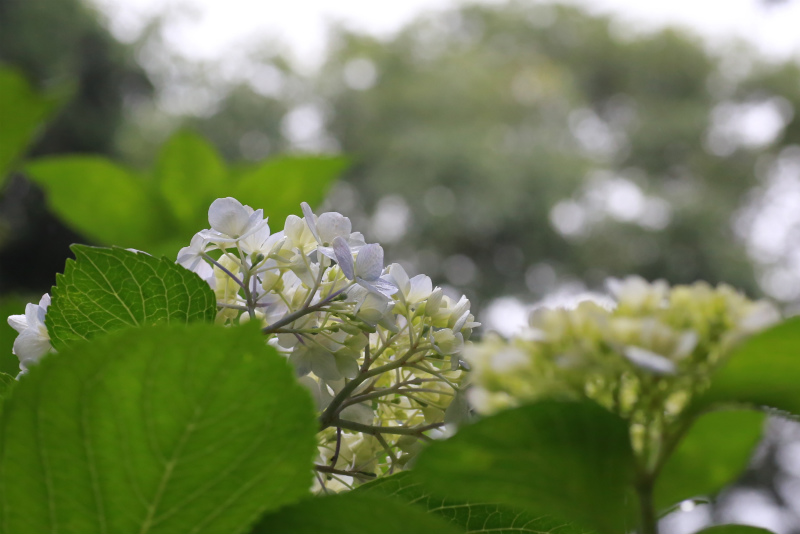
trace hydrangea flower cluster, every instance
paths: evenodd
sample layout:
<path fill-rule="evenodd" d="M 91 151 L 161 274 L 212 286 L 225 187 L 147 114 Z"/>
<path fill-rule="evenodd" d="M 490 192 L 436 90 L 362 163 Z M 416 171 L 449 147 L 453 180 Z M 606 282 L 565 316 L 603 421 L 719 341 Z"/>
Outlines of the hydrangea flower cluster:
<path fill-rule="evenodd" d="M 287 356 L 304 385 L 312 392 L 320 412 L 319 450 L 317 483 L 319 490 L 338 490 L 383 473 L 401 468 L 431 432 L 442 431 L 446 412 L 459 387 L 463 371 L 461 353 L 473 328 L 477 326 L 466 298 L 451 299 L 425 275 L 409 276 L 400 264 L 384 265 L 383 249 L 377 244 L 366 244 L 362 233 L 352 231 L 350 219 L 332 211 L 316 216 L 307 204 L 302 203 L 303 218 L 290 214 L 281 231 L 272 234 L 261 209 L 255 210 L 230 197 L 214 201 L 209 210 L 210 229 L 202 230 L 178 253 L 177 262 L 206 279 L 216 293 L 218 304 L 217 322 L 227 325 L 259 320 L 269 344 Z"/>
<path fill-rule="evenodd" d="M 537 309 L 530 316 L 530 328 L 509 341 L 491 335 L 467 350 L 464 356 L 472 367 L 469 401 L 480 413 L 490 413 L 531 400 L 548 396 L 588 397 L 630 421 L 633 447 L 640 452 L 678 420 L 692 398 L 707 386 L 711 373 L 744 338 L 779 321 L 781 314 L 767 301 L 751 301 L 727 285 L 713 287 L 703 282 L 672 287 L 663 281 L 649 283 L 637 276 L 622 280 L 611 280 L 608 287 L 617 304 L 610 309 L 587 300 L 572 309 Z"/>
<path fill-rule="evenodd" d="M 280 232 L 272 233 L 262 211 L 245 206 L 232 197 L 215 200 L 209 210 L 210 229 L 201 230 L 178 254 L 176 262 L 205 279 L 216 294 L 218 310 L 216 321 L 223 326 L 259 321 L 267 343 L 285 355 L 317 402 L 320 425 L 316 491 L 337 491 L 387 472 L 401 469 L 418 449 L 420 440 L 428 440 L 443 432 L 447 411 L 458 391 L 465 365 L 460 355 L 476 323 L 467 298 L 451 299 L 425 275 L 409 276 L 400 264 L 384 265 L 383 249 L 377 244 L 366 244 L 362 233 L 352 232 L 350 219 L 336 212 L 315 215 L 307 204 L 302 203 L 303 218 L 291 214 Z M 44 294 L 38 305 L 28 303 L 25 315 L 9 316 L 9 324 L 20 333 L 13 346 L 23 374 L 53 348 L 44 321 L 50 297 Z"/>

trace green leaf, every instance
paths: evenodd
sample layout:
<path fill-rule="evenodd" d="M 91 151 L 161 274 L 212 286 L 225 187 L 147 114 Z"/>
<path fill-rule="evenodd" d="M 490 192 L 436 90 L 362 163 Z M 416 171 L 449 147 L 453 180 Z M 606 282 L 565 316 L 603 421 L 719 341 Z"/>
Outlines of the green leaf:
<path fill-rule="evenodd" d="M 432 496 L 425 486 L 415 478 L 413 471 L 408 471 L 381 478 L 357 488 L 353 493 L 360 494 L 380 495 L 397 498 L 407 503 L 420 506 L 430 513 L 440 516 L 469 534 L 490 532 L 498 534 L 528 533 L 547 534 L 556 530 L 562 534 L 579 534 L 585 531 L 569 524 L 550 517 L 517 510 L 506 506 L 476 501 L 470 502 Z"/>
<path fill-rule="evenodd" d="M 297 383 L 287 362 L 264 343 L 263 336 L 254 328 L 229 329 L 202 324 L 158 327 L 120 331 L 48 356 L 19 382 L 13 396 L 5 400 L 0 426 L 0 528 L 3 532 L 236 534 L 245 531 L 262 513 L 296 501 L 309 492 L 315 445 L 316 419 L 309 394 Z"/>
<path fill-rule="evenodd" d="M 56 285 L 52 290 L 52 301 L 46 316 L 46 324 L 53 346 L 59 351 L 76 340 L 89 339 L 100 333 L 112 331 L 124 327 L 163 324 L 181 324 L 196 321 L 212 321 L 216 313 L 216 298 L 207 283 L 194 273 L 166 259 L 117 248 L 102 248 L 74 245 L 72 249 L 77 260 L 68 260 L 63 274 L 56 275 Z"/>
<path fill-rule="evenodd" d="M 736 478 L 747 465 L 753 450 L 761 438 L 765 417 L 764 413 L 748 410 L 736 410 L 734 411 L 717 411 L 704 414 L 696 419 L 666 463 L 656 482 L 655 499 L 657 508 L 663 510 L 683 500 L 694 497 L 713 495 Z"/>
<path fill-rule="evenodd" d="M 14 377 L 8 374 L 4 373 L 0 373 L 0 399 L 6 396 L 14 385 L 17 383 Z"/>
<path fill-rule="evenodd" d="M 703 410 L 715 405 L 737 403 L 768 407 L 786 411 L 800 416 L 800 323 L 800 317 L 796 317 L 750 338 L 731 354 L 727 362 L 712 378 L 710 388 L 694 406 L 695 410 Z"/>
<path fill-rule="evenodd" d="M 332 182 L 346 167 L 348 163 L 346 159 L 341 157 L 293 157 L 285 156 L 268 160 L 257 168 L 243 174 L 234 187 L 234 197 L 256 209 L 263 208 L 265 216 L 269 218 L 274 230 L 282 229 L 285 218 L 291 214 L 300 214 L 300 203 L 305 201 L 313 208 L 323 200 Z"/>
<path fill-rule="evenodd" d="M 147 244 L 158 239 L 165 229 L 160 222 L 158 204 L 147 191 L 145 182 L 105 158 L 86 156 L 66 156 L 39 159 L 25 166 L 25 171 L 31 180 L 43 188 L 46 193 L 48 204 L 52 211 L 77 232 L 97 242 L 127 247 L 146 248 Z"/>
<path fill-rule="evenodd" d="M 351 492 L 345 494 L 309 499 L 283 509 L 276 513 L 266 516 L 256 525 L 250 534 L 318 534 L 322 532 L 332 532 L 338 534 L 407 534 L 411 533 L 428 534 L 456 534 L 462 531 L 435 516 L 396 500 L 374 495 L 356 494 Z"/>
<path fill-rule="evenodd" d="M 17 70 L 3 66 L 0 70 L 0 117 L 2 117 L 2 127 L 0 127 L 0 187 L 17 161 L 24 153 L 36 135 L 42 122 L 56 110 L 64 100 L 63 95 L 45 95 L 36 93 L 21 74 Z"/>
<path fill-rule="evenodd" d="M 173 136 L 162 148 L 156 167 L 156 176 L 160 190 L 182 228 L 189 236 L 208 226 L 207 217 L 208 207 L 225 189 L 227 173 L 223 163 L 215 149 L 200 136 L 187 132 L 182 132 Z"/>
<path fill-rule="evenodd" d="M 415 467 L 416 474 L 432 493 L 466 501 L 485 502 L 488 495 L 493 501 L 534 513 L 549 515 L 555 519 L 573 522 L 582 527 L 606 533 L 617 533 L 633 527 L 627 520 L 635 509 L 636 498 L 631 493 L 634 474 L 634 462 L 629 440 L 627 423 L 592 402 L 545 401 L 503 412 L 462 428 L 455 436 L 445 441 L 433 443 L 421 454 Z"/>
<path fill-rule="evenodd" d="M 770 531 L 762 528 L 746 525 L 730 524 L 728 525 L 721 525 L 709 527 L 698 532 L 695 534 L 774 534 Z"/>

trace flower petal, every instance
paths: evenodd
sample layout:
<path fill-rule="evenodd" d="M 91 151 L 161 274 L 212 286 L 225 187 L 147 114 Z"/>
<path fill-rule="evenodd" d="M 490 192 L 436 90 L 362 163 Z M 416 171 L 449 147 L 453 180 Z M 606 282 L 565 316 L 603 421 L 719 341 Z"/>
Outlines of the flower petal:
<path fill-rule="evenodd" d="M 352 228 L 351 221 L 346 217 L 337 212 L 327 212 L 320 215 L 317 221 L 317 228 L 318 234 L 321 244 L 328 244 L 332 243 L 335 237 L 342 237 L 346 239 L 350 237 Z"/>
<path fill-rule="evenodd" d="M 375 413 L 373 409 L 363 403 L 357 403 L 347 407 L 340 412 L 340 418 L 349 421 L 365 425 L 371 425 L 374 421 Z"/>
<path fill-rule="evenodd" d="M 41 357 L 52 349 L 49 338 L 40 334 L 37 329 L 28 329 L 16 338 L 13 345 L 13 353 L 19 358 L 20 362 L 27 361 L 33 362 L 38 361 Z"/>
<path fill-rule="evenodd" d="M 410 281 L 410 289 L 407 296 L 408 303 L 413 303 L 420 302 L 426 299 L 431 295 L 433 288 L 431 279 L 425 275 L 416 275 Z"/>
<path fill-rule="evenodd" d="M 237 237 L 243 234 L 248 225 L 251 215 L 239 201 L 231 197 L 226 197 L 214 201 L 211 205 L 208 212 L 209 223 L 213 229 L 227 236 Z"/>
<path fill-rule="evenodd" d="M 316 217 L 308 204 L 304 202 L 301 203 L 301 208 L 304 215 L 306 224 L 311 232 L 313 236 L 318 243 L 322 243 L 317 228 L 316 221 Z"/>
<path fill-rule="evenodd" d="M 357 277 L 356 280 L 359 285 L 374 293 L 388 297 L 395 294 L 398 290 L 392 283 L 379 278 L 375 280 L 369 281 Z"/>
<path fill-rule="evenodd" d="M 624 348 L 623 355 L 636 366 L 657 375 L 675 374 L 677 370 L 675 363 L 663 356 L 642 348 L 634 346 L 629 346 Z"/>
<path fill-rule="evenodd" d="M 336 237 L 332 243 L 335 256 L 340 267 L 346 278 L 353 281 L 355 277 L 354 269 L 354 265 L 351 251 L 349 246 L 342 237 Z"/>
<path fill-rule="evenodd" d="M 339 352 L 333 354 L 338 372 L 345 378 L 352 379 L 358 375 L 359 368 L 358 363 L 352 355 Z"/>
<path fill-rule="evenodd" d="M 370 244 L 362 247 L 358 253 L 355 264 L 355 271 L 356 275 L 365 280 L 370 281 L 378 280 L 383 270 L 384 253 L 382 247 L 377 244 Z"/>
<path fill-rule="evenodd" d="M 240 242 L 243 251 L 249 254 L 260 253 L 265 254 L 269 253 L 271 247 L 266 244 L 270 236 L 270 229 L 266 221 L 264 221 L 256 226 L 253 231 L 251 231 L 244 235 Z"/>
<path fill-rule="evenodd" d="M 12 315 L 8 317 L 8 324 L 13 328 L 19 333 L 21 333 L 28 328 L 28 323 L 25 315 Z"/>
<path fill-rule="evenodd" d="M 409 278 L 404 268 L 399 263 L 393 263 L 388 268 L 388 272 L 389 274 L 396 284 L 400 292 L 400 296 L 404 299 L 410 293 L 411 286 Z"/>
<path fill-rule="evenodd" d="M 321 349 L 309 349 L 311 369 L 314 374 L 324 380 L 338 380 L 342 378 L 342 375 L 337 367 L 334 355 Z"/>

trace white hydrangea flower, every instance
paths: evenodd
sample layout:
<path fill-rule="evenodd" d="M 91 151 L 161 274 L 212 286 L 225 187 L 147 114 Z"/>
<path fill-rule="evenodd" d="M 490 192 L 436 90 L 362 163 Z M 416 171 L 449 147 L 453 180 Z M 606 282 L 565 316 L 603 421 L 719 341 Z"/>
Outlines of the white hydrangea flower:
<path fill-rule="evenodd" d="M 301 207 L 304 214 L 304 221 L 316 242 L 319 253 L 335 261 L 336 259 L 332 244 L 337 237 L 344 239 L 351 250 L 355 252 L 365 245 L 363 235 L 359 232 L 352 232 L 352 225 L 350 219 L 337 212 L 326 212 L 317 217 L 312 211 L 307 203 L 302 203 Z"/>
<path fill-rule="evenodd" d="M 44 294 L 38 304 L 28 303 L 24 315 L 11 315 L 8 319 L 8 324 L 19 333 L 13 344 L 13 352 L 20 361 L 21 374 L 26 374 L 30 366 L 38 362 L 44 355 L 53 350 L 45 323 L 46 312 L 51 302 L 49 294 Z"/>
<path fill-rule="evenodd" d="M 176 262 L 186 268 L 196 273 L 205 280 L 207 280 L 213 277 L 213 268 L 204 260 L 204 254 L 206 254 L 209 244 L 207 240 L 198 233 L 192 239 L 190 245 L 181 249 L 178 254 Z"/>
<path fill-rule="evenodd" d="M 397 296 L 401 310 L 407 310 L 412 313 L 421 311 L 430 316 L 434 315 L 439 309 L 443 294 L 442 289 L 438 287 L 434 288 L 431 280 L 428 276 L 420 274 L 410 278 L 401 265 L 394 263 L 388 267 L 388 276 L 398 288 Z"/>
<path fill-rule="evenodd" d="M 614 278 L 607 280 L 607 286 L 610 292 L 617 302 L 620 307 L 627 307 L 634 311 L 663 307 L 666 303 L 669 291 L 669 286 L 665 280 L 657 280 L 651 283 L 638 276 L 630 276 L 622 280 Z"/>
<path fill-rule="evenodd" d="M 263 218 L 263 210 L 254 210 L 248 206 L 244 206 L 237 200 L 230 197 L 214 200 L 209 209 L 208 218 L 211 229 L 203 230 L 199 233 L 203 238 L 212 243 L 222 246 L 243 240 L 260 231 L 267 225 L 267 221 Z"/>
<path fill-rule="evenodd" d="M 352 250 L 344 239 L 340 236 L 336 236 L 332 241 L 335 258 L 346 278 L 357 283 L 368 290 L 388 297 L 397 292 L 397 288 L 391 283 L 381 278 L 383 270 L 383 250 L 381 246 L 376 244 L 365 245 L 359 249 L 355 263 L 353 261 Z"/>
<path fill-rule="evenodd" d="M 290 241 L 292 247 L 297 249 L 301 252 L 307 254 L 316 248 L 318 243 L 305 220 L 295 215 L 289 215 L 285 221 L 284 232 L 286 236 Z"/>

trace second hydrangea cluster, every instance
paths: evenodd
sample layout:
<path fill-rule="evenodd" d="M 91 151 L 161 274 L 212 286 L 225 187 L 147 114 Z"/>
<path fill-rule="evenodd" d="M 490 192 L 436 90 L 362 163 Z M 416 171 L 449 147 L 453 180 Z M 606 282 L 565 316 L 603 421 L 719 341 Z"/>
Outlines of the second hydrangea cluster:
<path fill-rule="evenodd" d="M 531 314 L 529 329 L 508 341 L 490 335 L 467 351 L 466 359 L 472 365 L 470 402 L 478 412 L 489 413 L 544 397 L 588 397 L 630 422 L 633 446 L 640 451 L 656 441 L 678 421 L 693 397 L 707 387 L 712 373 L 738 343 L 746 337 L 779 321 L 781 314 L 767 301 L 752 301 L 725 284 L 715 287 L 702 282 L 671 287 L 664 281 L 649 283 L 637 276 L 622 280 L 611 280 L 609 289 L 615 301 L 613 306 L 605 307 L 591 301 L 583 302 L 573 309 L 538 309 Z"/>

